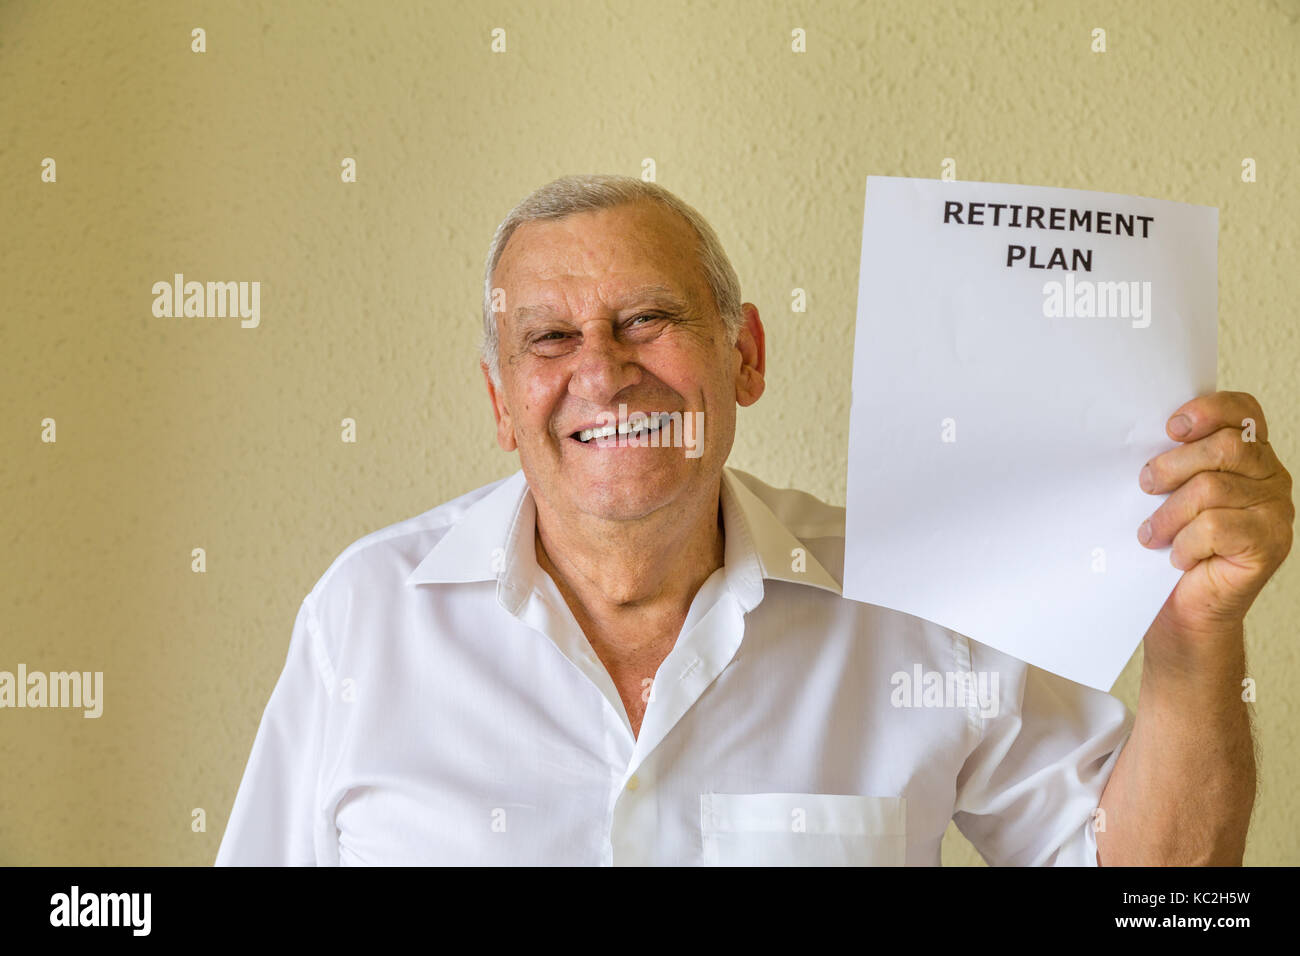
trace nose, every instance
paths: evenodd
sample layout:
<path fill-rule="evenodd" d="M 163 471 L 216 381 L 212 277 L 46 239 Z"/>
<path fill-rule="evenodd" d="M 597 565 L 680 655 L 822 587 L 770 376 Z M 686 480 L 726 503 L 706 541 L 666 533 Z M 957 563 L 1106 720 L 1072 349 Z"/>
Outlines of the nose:
<path fill-rule="evenodd" d="M 635 347 L 619 341 L 612 335 L 608 324 L 594 322 L 583 329 L 582 341 L 570 382 L 569 392 L 590 403 L 604 405 L 624 389 L 641 381 L 642 371 L 636 360 Z"/>

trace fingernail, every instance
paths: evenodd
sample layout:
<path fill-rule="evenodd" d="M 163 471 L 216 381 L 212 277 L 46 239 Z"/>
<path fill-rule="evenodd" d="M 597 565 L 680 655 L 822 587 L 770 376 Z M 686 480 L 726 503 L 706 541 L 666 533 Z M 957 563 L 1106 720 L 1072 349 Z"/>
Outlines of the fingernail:
<path fill-rule="evenodd" d="M 1154 487 L 1154 481 L 1152 472 L 1148 464 L 1141 471 L 1139 479 L 1140 486 L 1144 491 L 1151 492 Z"/>
<path fill-rule="evenodd" d="M 1152 532 L 1149 520 L 1143 522 L 1139 529 L 1138 534 L 1139 540 L 1144 546 L 1151 540 Z"/>
<path fill-rule="evenodd" d="M 1190 420 L 1187 416 L 1180 414 L 1171 419 L 1169 426 L 1170 433 L 1177 437 L 1182 437 L 1189 433 L 1191 429 L 1191 424 Z"/>

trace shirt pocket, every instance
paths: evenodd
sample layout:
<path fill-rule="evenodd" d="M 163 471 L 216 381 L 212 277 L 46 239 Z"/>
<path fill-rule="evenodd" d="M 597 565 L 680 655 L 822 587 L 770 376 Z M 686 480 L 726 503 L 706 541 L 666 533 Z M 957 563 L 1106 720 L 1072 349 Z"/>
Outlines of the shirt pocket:
<path fill-rule="evenodd" d="M 704 865 L 719 866 L 904 866 L 906 856 L 905 799 L 901 797 L 795 793 L 738 794 L 706 793 L 701 795 L 701 821 Z"/>

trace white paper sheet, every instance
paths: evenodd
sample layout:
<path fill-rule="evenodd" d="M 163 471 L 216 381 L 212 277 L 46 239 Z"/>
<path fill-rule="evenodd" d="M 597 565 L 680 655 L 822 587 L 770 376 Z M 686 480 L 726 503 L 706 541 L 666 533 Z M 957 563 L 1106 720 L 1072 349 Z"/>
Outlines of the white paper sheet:
<path fill-rule="evenodd" d="M 1165 423 L 1180 404 L 1216 389 L 1218 209 L 1168 201 L 1070 189 L 871 176 L 867 182 L 855 347 L 848 470 L 844 596 L 920 616 L 1073 681 L 1108 691 L 1182 574 L 1169 563 L 1170 549 L 1147 550 L 1137 540 L 1137 528 L 1168 496 L 1143 493 L 1137 479 L 1146 460 L 1179 444 L 1166 437 Z M 1083 282 L 1124 284 L 1140 294 L 1125 305 L 1107 286 L 1095 289 L 1092 311 L 1124 314 L 1089 317 Z M 1026 226 L 1030 205 L 1043 211 L 1036 225 Z M 1063 285 L 1055 301 L 1043 290 L 1050 281 Z"/>

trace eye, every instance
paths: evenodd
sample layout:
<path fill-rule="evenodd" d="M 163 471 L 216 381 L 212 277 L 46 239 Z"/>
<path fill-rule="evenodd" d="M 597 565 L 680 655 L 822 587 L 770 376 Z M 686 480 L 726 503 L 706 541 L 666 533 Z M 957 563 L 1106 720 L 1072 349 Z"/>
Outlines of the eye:
<path fill-rule="evenodd" d="M 545 332 L 539 332 L 528 337 L 527 341 L 530 346 L 540 344 L 555 344 L 561 340 L 570 337 L 570 333 L 564 330 L 553 329 Z"/>

